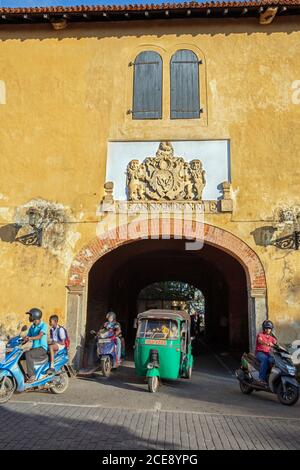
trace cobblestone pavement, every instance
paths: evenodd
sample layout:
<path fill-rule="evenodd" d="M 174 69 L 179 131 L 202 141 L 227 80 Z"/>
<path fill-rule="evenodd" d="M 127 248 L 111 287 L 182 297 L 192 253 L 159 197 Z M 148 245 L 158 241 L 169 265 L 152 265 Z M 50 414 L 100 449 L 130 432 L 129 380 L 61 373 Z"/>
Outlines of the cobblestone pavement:
<path fill-rule="evenodd" d="M 199 450 L 212 449 L 300 449 L 300 418 L 267 418 L 263 416 L 231 415 L 206 413 L 151 410 L 137 410 L 96 406 L 36 403 L 37 402 L 14 402 L 2 406 L 0 410 L 0 427 L 6 431 L 0 433 L 0 449 L 127 449 L 169 449 Z"/>
<path fill-rule="evenodd" d="M 129 360 L 108 379 L 98 374 L 90 379 L 71 379 L 68 390 L 60 396 L 45 392 L 37 392 L 15 395 L 12 401 L 5 405 L 0 406 L 0 427 L 5 431 L 0 433 L 0 449 L 158 449 L 300 449 L 300 400 L 295 406 L 287 407 L 279 404 L 275 395 L 260 392 L 247 396 L 242 394 L 232 373 L 239 363 L 226 355 L 219 356 L 204 351 L 196 360 L 192 380 L 165 381 L 156 394 L 149 393 L 144 379 L 135 377 L 133 361 Z"/>

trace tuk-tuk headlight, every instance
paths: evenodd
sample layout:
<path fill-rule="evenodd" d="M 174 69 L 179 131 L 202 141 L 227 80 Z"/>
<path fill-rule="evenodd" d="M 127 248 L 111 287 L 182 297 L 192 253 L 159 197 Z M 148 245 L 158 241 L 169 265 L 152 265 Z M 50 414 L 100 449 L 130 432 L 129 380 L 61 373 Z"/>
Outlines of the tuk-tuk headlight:
<path fill-rule="evenodd" d="M 153 369 L 154 367 L 155 366 L 151 363 L 148 363 L 147 368 L 149 369 Z"/>

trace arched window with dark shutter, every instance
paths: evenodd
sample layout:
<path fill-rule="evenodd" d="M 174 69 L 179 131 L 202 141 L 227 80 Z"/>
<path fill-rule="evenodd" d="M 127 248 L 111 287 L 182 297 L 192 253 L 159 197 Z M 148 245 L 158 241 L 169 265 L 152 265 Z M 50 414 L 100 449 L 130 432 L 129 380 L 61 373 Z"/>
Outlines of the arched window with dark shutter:
<path fill-rule="evenodd" d="M 162 119 L 162 58 L 157 52 L 151 51 L 144 51 L 137 56 L 134 63 L 134 79 L 133 102 L 133 119 Z"/>
<path fill-rule="evenodd" d="M 198 58 L 194 52 L 190 50 L 179 50 L 171 57 L 170 69 L 171 91 L 171 119 L 178 119 L 199 118 L 200 114 L 199 78 L 199 62 Z"/>

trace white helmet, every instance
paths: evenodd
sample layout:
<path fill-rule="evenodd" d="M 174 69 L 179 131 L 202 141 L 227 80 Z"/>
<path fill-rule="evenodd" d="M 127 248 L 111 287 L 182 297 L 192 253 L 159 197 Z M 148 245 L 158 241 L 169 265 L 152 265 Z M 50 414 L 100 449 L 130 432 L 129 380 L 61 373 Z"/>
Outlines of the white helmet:
<path fill-rule="evenodd" d="M 109 311 L 106 316 L 107 321 L 109 318 L 110 317 L 112 316 L 113 317 L 113 321 L 116 321 L 116 315 L 113 311 Z"/>

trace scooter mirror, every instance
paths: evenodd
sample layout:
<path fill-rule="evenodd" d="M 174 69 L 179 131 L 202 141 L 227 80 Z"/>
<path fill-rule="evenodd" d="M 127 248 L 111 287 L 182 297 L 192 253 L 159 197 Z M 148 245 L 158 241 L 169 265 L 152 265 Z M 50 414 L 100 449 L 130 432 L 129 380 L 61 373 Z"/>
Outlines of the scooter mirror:
<path fill-rule="evenodd" d="M 23 325 L 23 327 L 21 329 L 22 333 L 24 331 L 26 331 L 28 330 L 28 326 L 27 325 Z"/>

